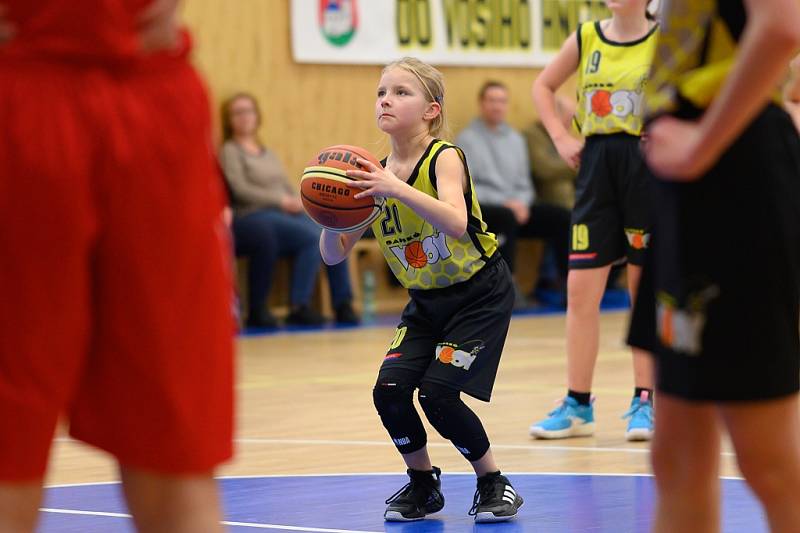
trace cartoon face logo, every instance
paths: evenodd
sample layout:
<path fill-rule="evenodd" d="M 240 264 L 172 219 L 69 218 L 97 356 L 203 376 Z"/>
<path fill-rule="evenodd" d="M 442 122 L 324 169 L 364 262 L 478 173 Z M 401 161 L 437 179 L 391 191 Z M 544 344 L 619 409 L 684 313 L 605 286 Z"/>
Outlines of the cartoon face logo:
<path fill-rule="evenodd" d="M 435 357 L 441 364 L 449 364 L 462 369 L 468 372 L 477 357 L 479 352 L 485 348 L 485 344 L 480 340 L 472 340 L 459 345 L 445 342 L 437 345 L 435 353 Z"/>
<path fill-rule="evenodd" d="M 426 265 L 436 263 L 440 260 L 449 258 L 451 254 L 446 241 L 446 235 L 438 231 L 435 235 L 431 235 L 426 237 L 420 241 L 413 241 L 402 246 L 393 246 L 389 248 L 407 271 L 409 267 L 417 269 L 424 268 Z"/>
<path fill-rule="evenodd" d="M 651 236 L 649 233 L 645 233 L 644 230 L 629 228 L 625 228 L 625 233 L 630 247 L 636 250 L 641 250 L 648 247 Z"/>
<path fill-rule="evenodd" d="M 586 109 L 587 116 L 593 114 L 601 118 L 609 115 L 613 115 L 620 118 L 624 118 L 632 115 L 637 116 L 641 116 L 642 110 L 642 93 L 633 91 L 621 90 L 612 92 L 605 90 L 595 90 L 585 93 Z"/>
<path fill-rule="evenodd" d="M 660 341 L 663 345 L 686 355 L 697 356 L 702 352 L 704 327 L 707 321 L 707 310 L 709 303 L 719 297 L 720 291 L 718 285 L 708 285 L 700 290 L 690 293 L 686 299 L 688 305 L 682 306 L 676 305 L 676 298 L 666 292 L 660 291 L 656 296 L 656 319 L 657 333 Z"/>

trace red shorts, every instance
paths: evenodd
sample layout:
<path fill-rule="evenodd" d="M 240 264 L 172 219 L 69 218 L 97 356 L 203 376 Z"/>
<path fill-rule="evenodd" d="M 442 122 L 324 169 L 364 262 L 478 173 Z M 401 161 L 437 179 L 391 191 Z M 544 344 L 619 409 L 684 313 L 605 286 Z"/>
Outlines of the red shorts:
<path fill-rule="evenodd" d="M 63 415 L 69 420 L 71 436 L 113 453 L 122 464 L 172 475 L 206 472 L 231 456 L 233 400 L 232 346 L 234 333 L 229 234 L 221 219 L 224 195 L 212 153 L 208 100 L 203 85 L 185 59 L 165 58 L 114 72 L 44 63 L 11 64 L 0 56 L 0 481 L 35 479 L 43 476 L 57 419 Z"/>

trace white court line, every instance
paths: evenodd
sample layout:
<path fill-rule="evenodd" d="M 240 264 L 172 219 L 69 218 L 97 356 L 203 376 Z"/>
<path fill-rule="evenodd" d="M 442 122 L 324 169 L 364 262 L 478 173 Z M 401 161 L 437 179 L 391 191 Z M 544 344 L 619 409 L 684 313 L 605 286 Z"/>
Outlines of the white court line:
<path fill-rule="evenodd" d="M 222 480 L 281 478 L 328 477 L 403 476 L 403 472 L 394 471 L 390 472 L 354 472 L 330 473 L 266 474 L 219 476 L 214 479 Z M 510 476 L 581 476 L 604 477 L 653 477 L 652 473 L 619 473 L 573 472 L 505 472 Z M 116 481 L 72 483 L 49 485 L 44 488 L 65 488 L 119 484 L 122 482 Z M 443 475 L 450 476 L 475 476 L 474 472 L 456 472 L 448 471 Z M 718 476 L 722 480 L 742 480 L 745 478 L 734 476 Z"/>
<path fill-rule="evenodd" d="M 106 512 L 65 509 L 45 508 L 40 508 L 39 511 L 48 513 L 61 514 L 78 515 L 123 518 L 133 518 L 130 514 Z"/>
<path fill-rule="evenodd" d="M 275 529 L 282 530 L 321 533 L 383 533 L 383 532 L 356 530 L 333 529 L 295 526 L 288 526 L 268 524 L 259 524 L 240 522 L 223 521 L 222 525 L 246 527 L 261 529 Z"/>
<path fill-rule="evenodd" d="M 379 532 L 356 530 L 333 529 L 284 525 L 226 521 L 222 521 L 221 525 L 244 527 L 259 529 L 265 529 L 319 533 L 383 533 Z M 87 516 L 108 517 L 132 519 L 130 514 L 79 510 L 46 508 L 40 508 L 40 511 L 49 513 Z"/>

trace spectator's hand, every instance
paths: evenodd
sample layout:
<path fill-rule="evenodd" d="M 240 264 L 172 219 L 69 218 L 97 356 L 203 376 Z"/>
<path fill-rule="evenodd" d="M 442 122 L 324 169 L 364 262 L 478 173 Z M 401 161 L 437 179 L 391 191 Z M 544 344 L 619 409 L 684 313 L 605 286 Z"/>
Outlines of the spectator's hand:
<path fill-rule="evenodd" d="M 302 201 L 297 197 L 288 195 L 283 198 L 280 206 L 283 211 L 292 214 L 296 214 L 303 211 Z"/>
<path fill-rule="evenodd" d="M 138 22 L 138 29 L 141 51 L 147 53 L 162 50 L 168 50 L 176 48 L 179 43 L 179 34 L 180 25 L 178 13 L 178 7 L 180 0 L 154 0 L 140 16 Z"/>
<path fill-rule="evenodd" d="M 696 180 L 708 169 L 712 166 L 719 154 L 707 143 L 701 142 L 701 133 L 697 122 L 684 121 L 668 116 L 664 116 L 655 120 L 648 129 L 648 139 L 644 149 L 647 162 L 651 169 L 663 180 L 684 182 Z"/>
<path fill-rule="evenodd" d="M 568 166 L 574 170 L 578 168 L 584 144 L 583 141 L 576 139 L 569 135 L 565 135 L 553 141 L 558 152 L 562 159 L 566 162 Z"/>
<path fill-rule="evenodd" d="M 513 213 L 518 224 L 522 225 L 526 224 L 529 218 L 530 214 L 530 210 L 526 204 L 518 200 L 510 200 L 506 202 L 505 201 L 504 206 L 510 209 Z"/>
<path fill-rule="evenodd" d="M 15 34 L 15 30 L 14 26 L 10 23 L 6 17 L 7 9 L 4 4 L 0 4 L 0 46 L 1 46 L 9 41 L 13 38 Z"/>

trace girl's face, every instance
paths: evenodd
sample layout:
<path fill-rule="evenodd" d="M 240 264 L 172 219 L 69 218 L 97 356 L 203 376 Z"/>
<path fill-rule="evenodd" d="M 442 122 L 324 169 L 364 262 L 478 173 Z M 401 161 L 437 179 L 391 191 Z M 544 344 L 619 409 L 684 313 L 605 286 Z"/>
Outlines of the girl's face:
<path fill-rule="evenodd" d="M 432 119 L 435 115 L 435 105 L 428 101 L 427 92 L 413 73 L 401 68 L 389 68 L 381 77 L 377 91 L 375 110 L 378 127 L 386 133 L 392 134 L 403 131 L 414 130 L 425 125 L 426 120 Z"/>
<path fill-rule="evenodd" d="M 259 121 L 258 112 L 253 101 L 245 96 L 234 100 L 229 106 L 229 114 L 231 126 L 233 133 L 238 136 L 255 134 L 259 125 Z"/>
<path fill-rule="evenodd" d="M 649 2 L 648 0 L 606 0 L 606 4 L 610 11 L 615 14 L 632 14 L 641 13 L 644 17 L 645 10 Z"/>

